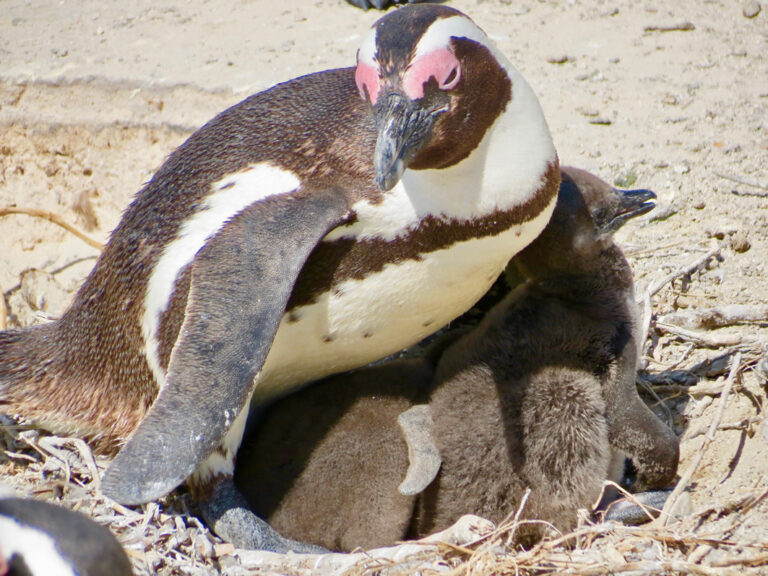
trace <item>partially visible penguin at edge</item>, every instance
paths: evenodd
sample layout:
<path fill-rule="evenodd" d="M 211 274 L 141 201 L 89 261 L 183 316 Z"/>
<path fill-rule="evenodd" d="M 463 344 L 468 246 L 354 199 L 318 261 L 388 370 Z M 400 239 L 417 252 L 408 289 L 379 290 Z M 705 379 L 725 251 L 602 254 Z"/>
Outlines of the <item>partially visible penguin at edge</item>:
<path fill-rule="evenodd" d="M 522 518 L 544 520 L 563 532 L 576 526 L 578 508 L 591 508 L 600 497 L 604 479 L 620 479 L 625 456 L 631 458 L 639 474 L 637 490 L 666 489 L 675 479 L 679 454 L 678 437 L 641 402 L 635 387 L 638 344 L 632 272 L 612 234 L 628 220 L 653 209 L 655 194 L 646 190 L 619 191 L 587 172 L 564 167 L 557 205 L 547 229 L 509 265 L 526 280 L 511 291 L 469 332 L 444 337 L 422 358 L 402 359 L 331 377 L 280 401 L 269 410 L 239 454 L 236 482 L 256 512 L 287 536 L 337 550 L 386 545 L 408 538 L 418 538 L 451 525 L 465 513 L 477 514 L 498 523 L 516 510 L 527 487 L 531 489 Z M 544 524 L 531 522 L 517 532 L 519 543 L 531 544 L 547 532 Z"/>

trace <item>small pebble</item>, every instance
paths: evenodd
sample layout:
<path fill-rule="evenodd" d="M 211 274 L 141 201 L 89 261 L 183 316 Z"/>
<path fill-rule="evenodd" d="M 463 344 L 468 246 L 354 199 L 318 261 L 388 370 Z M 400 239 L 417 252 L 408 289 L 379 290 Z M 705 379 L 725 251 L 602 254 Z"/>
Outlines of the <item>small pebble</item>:
<path fill-rule="evenodd" d="M 706 207 L 706 203 L 702 200 L 701 200 L 694 203 L 693 206 L 695 209 L 700 210 L 704 209 Z"/>
<path fill-rule="evenodd" d="M 743 253 L 747 251 L 751 248 L 751 244 L 748 239 L 746 234 L 742 231 L 736 231 L 731 238 L 731 247 L 735 252 L 739 253 Z"/>
<path fill-rule="evenodd" d="M 569 61 L 570 59 L 568 55 L 557 55 L 559 56 L 555 56 L 547 58 L 547 62 L 553 64 L 563 64 Z"/>
<path fill-rule="evenodd" d="M 755 0 L 747 0 L 742 6 L 742 12 L 745 17 L 751 19 L 756 17 L 761 11 L 761 7 L 760 3 Z"/>
<path fill-rule="evenodd" d="M 725 230 L 719 229 L 705 229 L 705 233 L 707 237 L 714 238 L 720 240 L 724 239 L 727 233 Z"/>
<path fill-rule="evenodd" d="M 52 177 L 58 173 L 60 169 L 55 163 L 52 162 L 46 166 L 44 170 L 45 173 L 47 177 Z"/>

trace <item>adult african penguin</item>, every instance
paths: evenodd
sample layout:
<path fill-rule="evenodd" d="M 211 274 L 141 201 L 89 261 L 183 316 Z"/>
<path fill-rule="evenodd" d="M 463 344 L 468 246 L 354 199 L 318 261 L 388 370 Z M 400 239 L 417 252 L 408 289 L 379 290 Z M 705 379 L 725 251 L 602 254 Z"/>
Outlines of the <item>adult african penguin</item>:
<path fill-rule="evenodd" d="M 41 501 L 16 498 L 2 498 L 0 502 L 0 576 L 130 576 L 133 572 L 128 558 L 116 538 L 104 527 L 99 525 L 83 514 Z"/>
<path fill-rule="evenodd" d="M 409 5 L 383 16 L 364 37 L 354 68 L 325 71 L 292 80 L 250 97 L 214 118 L 179 147 L 131 202 L 94 269 L 60 321 L 0 335 L 0 404 L 7 413 L 21 414 L 54 431 L 86 436 L 99 448 L 119 452 L 104 476 L 103 493 L 123 504 L 140 504 L 166 495 L 187 478 L 215 531 L 240 546 L 285 549 L 285 543 L 245 509 L 244 499 L 234 490 L 231 478 L 251 398 L 259 404 L 317 378 L 364 365 L 419 341 L 468 309 L 488 289 L 511 257 L 540 233 L 554 207 L 560 177 L 556 153 L 538 101 L 526 82 L 481 30 L 465 15 L 444 5 Z"/>

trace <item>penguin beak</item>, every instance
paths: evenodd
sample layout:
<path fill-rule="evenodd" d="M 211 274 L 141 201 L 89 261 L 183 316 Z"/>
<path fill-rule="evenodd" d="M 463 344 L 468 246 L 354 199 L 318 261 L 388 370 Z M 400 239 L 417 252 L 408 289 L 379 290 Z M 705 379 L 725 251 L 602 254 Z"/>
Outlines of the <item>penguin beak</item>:
<path fill-rule="evenodd" d="M 376 182 L 382 191 L 388 191 L 397 184 L 408 165 L 429 140 L 437 117 L 448 109 L 447 104 L 431 107 L 425 107 L 422 102 L 412 100 L 396 91 L 379 100 L 374 108 L 374 115 L 378 129 L 378 136 L 374 154 L 374 163 Z"/>
<path fill-rule="evenodd" d="M 657 198 L 656 194 L 652 191 L 644 189 L 631 190 L 613 189 L 616 195 L 617 201 L 610 219 L 600 227 L 603 233 L 610 233 L 614 232 L 624 225 L 628 220 L 650 212 L 656 205 L 655 199 Z"/>

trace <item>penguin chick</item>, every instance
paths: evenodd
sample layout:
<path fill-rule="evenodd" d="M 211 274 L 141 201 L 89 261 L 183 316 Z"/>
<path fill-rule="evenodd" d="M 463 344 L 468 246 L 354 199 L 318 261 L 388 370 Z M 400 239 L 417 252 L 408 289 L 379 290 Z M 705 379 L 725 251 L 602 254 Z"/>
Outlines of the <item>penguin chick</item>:
<path fill-rule="evenodd" d="M 527 279 L 490 310 L 475 329 L 425 358 L 380 365 L 328 379 L 301 391 L 271 407 L 239 459 L 236 482 L 256 510 L 287 535 L 337 550 L 385 545 L 407 537 L 420 537 L 453 524 L 462 514 L 474 513 L 499 522 L 515 511 L 526 488 L 532 489 L 523 518 L 545 520 L 563 531 L 575 526 L 577 509 L 592 507 L 599 497 L 603 481 L 612 475 L 614 454 L 621 450 L 634 460 L 647 487 L 665 487 L 676 476 L 678 440 L 639 399 L 635 387 L 636 356 L 633 290 L 630 266 L 611 236 L 625 221 L 652 209 L 654 194 L 646 190 L 620 191 L 584 171 L 565 167 L 555 212 L 546 230 L 511 262 Z M 432 433 L 443 464 L 436 479 L 419 496 L 405 496 L 396 490 L 406 474 L 406 444 L 395 417 L 427 396 L 433 423 Z M 530 524 L 517 532 L 522 543 L 532 543 L 544 533 L 540 524 Z M 423 380 L 432 371 L 435 375 L 425 392 Z"/>
<path fill-rule="evenodd" d="M 381 18 L 363 39 L 355 68 L 324 71 L 286 82 L 247 99 L 211 120 L 173 153 L 128 207 L 94 268 L 60 321 L 30 329 L 0 333 L 0 405 L 5 412 L 24 416 L 59 433 L 85 436 L 103 450 L 120 450 L 101 482 L 105 495 L 128 506 L 163 497 L 187 478 L 215 532 L 239 546 L 284 550 L 290 547 L 247 513 L 231 481 L 251 398 L 258 405 L 315 379 L 365 365 L 414 344 L 467 310 L 488 288 L 512 256 L 542 231 L 554 206 L 559 180 L 558 158 L 534 92 L 478 26 L 460 12 L 442 5 L 408 5 Z"/>
<path fill-rule="evenodd" d="M 334 550 L 349 551 L 357 547 L 370 548 L 393 543 L 407 533 L 413 510 L 414 496 L 401 494 L 398 489 L 409 466 L 407 442 L 397 422 L 400 414 L 426 401 L 433 367 L 424 359 L 404 359 L 390 362 L 338 376 L 310 386 L 280 401 L 265 412 L 239 453 L 235 481 L 255 512 L 292 538 Z"/>
<path fill-rule="evenodd" d="M 15 498 L 0 499 L 0 574 L 12 576 L 129 576 L 133 573 L 131 565 L 124 551 L 112 533 L 83 514 L 41 501 Z"/>

